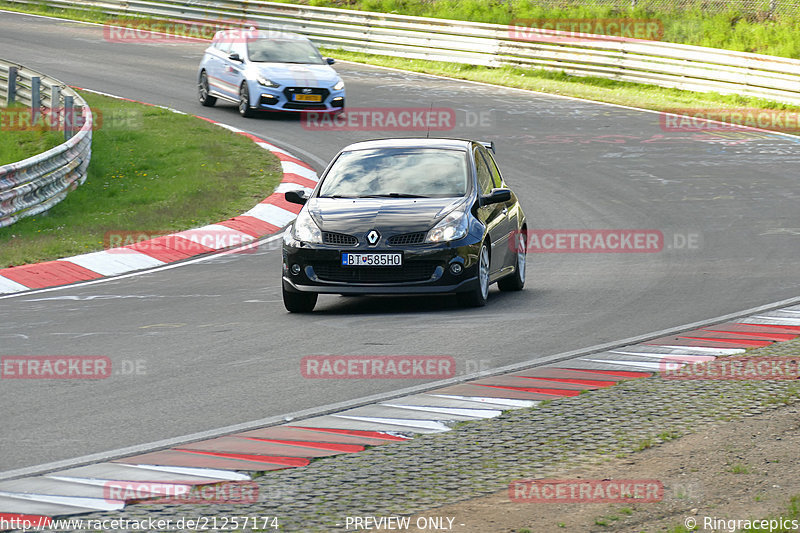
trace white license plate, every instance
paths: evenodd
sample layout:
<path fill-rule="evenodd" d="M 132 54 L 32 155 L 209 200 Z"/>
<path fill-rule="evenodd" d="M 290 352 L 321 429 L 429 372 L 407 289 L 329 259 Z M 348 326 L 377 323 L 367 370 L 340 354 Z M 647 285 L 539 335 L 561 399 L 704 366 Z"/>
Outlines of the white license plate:
<path fill-rule="evenodd" d="M 402 266 L 402 254 L 398 253 L 342 253 L 342 266 Z"/>

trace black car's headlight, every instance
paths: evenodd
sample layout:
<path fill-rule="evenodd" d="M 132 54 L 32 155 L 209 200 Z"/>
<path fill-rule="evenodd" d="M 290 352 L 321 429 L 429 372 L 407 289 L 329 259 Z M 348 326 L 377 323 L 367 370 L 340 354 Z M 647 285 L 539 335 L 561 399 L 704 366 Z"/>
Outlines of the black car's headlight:
<path fill-rule="evenodd" d="M 467 235 L 469 226 L 468 213 L 462 209 L 455 209 L 446 216 L 427 233 L 426 242 L 431 243 L 441 243 L 461 239 Z"/>
<path fill-rule="evenodd" d="M 280 87 L 280 85 L 268 79 L 263 76 L 258 76 L 257 78 L 257 82 L 261 85 L 265 87 L 272 88 L 276 88 Z"/>
<path fill-rule="evenodd" d="M 313 220 L 306 209 L 302 209 L 295 220 L 292 231 L 293 236 L 296 240 L 307 243 L 318 244 L 322 243 L 322 233 L 320 229 Z"/>

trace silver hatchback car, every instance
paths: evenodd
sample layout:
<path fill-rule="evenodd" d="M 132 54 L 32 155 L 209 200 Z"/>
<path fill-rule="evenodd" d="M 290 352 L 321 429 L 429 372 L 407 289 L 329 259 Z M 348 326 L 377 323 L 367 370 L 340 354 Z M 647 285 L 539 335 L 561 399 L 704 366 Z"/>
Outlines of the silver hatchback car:
<path fill-rule="evenodd" d="M 198 71 L 198 91 L 200 104 L 211 107 L 220 99 L 237 104 L 241 115 L 247 117 L 252 116 L 258 111 L 310 112 L 321 113 L 340 113 L 344 110 L 345 98 L 344 82 L 331 66 L 335 61 L 330 58 L 323 58 L 312 42 L 304 36 L 291 33 L 251 29 L 246 31 L 233 29 L 217 32 L 210 46 L 206 49 Z"/>

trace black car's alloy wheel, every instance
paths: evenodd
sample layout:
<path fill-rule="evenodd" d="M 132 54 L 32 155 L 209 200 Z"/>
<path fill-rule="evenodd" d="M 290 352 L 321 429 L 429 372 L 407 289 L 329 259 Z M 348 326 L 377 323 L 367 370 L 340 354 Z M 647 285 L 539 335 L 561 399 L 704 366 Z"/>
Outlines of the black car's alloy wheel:
<path fill-rule="evenodd" d="M 239 112 L 242 117 L 251 117 L 254 115 L 254 111 L 250 104 L 249 94 L 249 90 L 246 81 L 240 87 Z"/>
<path fill-rule="evenodd" d="M 526 269 L 526 239 L 525 230 L 521 230 L 517 236 L 515 246 L 516 252 L 515 269 L 514 273 L 498 281 L 498 288 L 502 291 L 518 291 L 523 289 L 525 281 Z"/>
<path fill-rule="evenodd" d="M 489 291 L 489 275 L 490 261 L 487 243 L 483 243 L 479 255 L 478 282 L 478 286 L 468 292 L 458 293 L 459 302 L 462 306 L 471 307 L 481 307 L 486 305 Z"/>
<path fill-rule="evenodd" d="M 209 91 L 209 86 L 207 74 L 204 70 L 200 76 L 198 87 L 199 99 L 201 105 L 208 107 L 214 106 L 217 100 L 217 97 L 210 96 Z"/>

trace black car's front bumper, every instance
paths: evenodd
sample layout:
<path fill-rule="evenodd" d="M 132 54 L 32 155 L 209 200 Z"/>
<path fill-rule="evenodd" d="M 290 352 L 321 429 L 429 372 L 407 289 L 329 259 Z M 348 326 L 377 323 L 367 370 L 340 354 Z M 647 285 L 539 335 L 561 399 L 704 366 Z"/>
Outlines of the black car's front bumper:
<path fill-rule="evenodd" d="M 350 248 L 341 248 L 329 245 L 300 243 L 293 240 L 283 245 L 283 280 L 284 288 L 291 291 L 341 294 L 427 294 L 463 292 L 475 288 L 478 284 L 478 256 L 480 249 L 480 241 L 472 243 L 465 239 L 455 243 L 431 244 L 404 247 Z M 402 253 L 403 265 L 394 267 L 341 266 L 342 252 L 371 253 Z M 453 264 L 461 265 L 460 274 L 453 273 Z"/>

